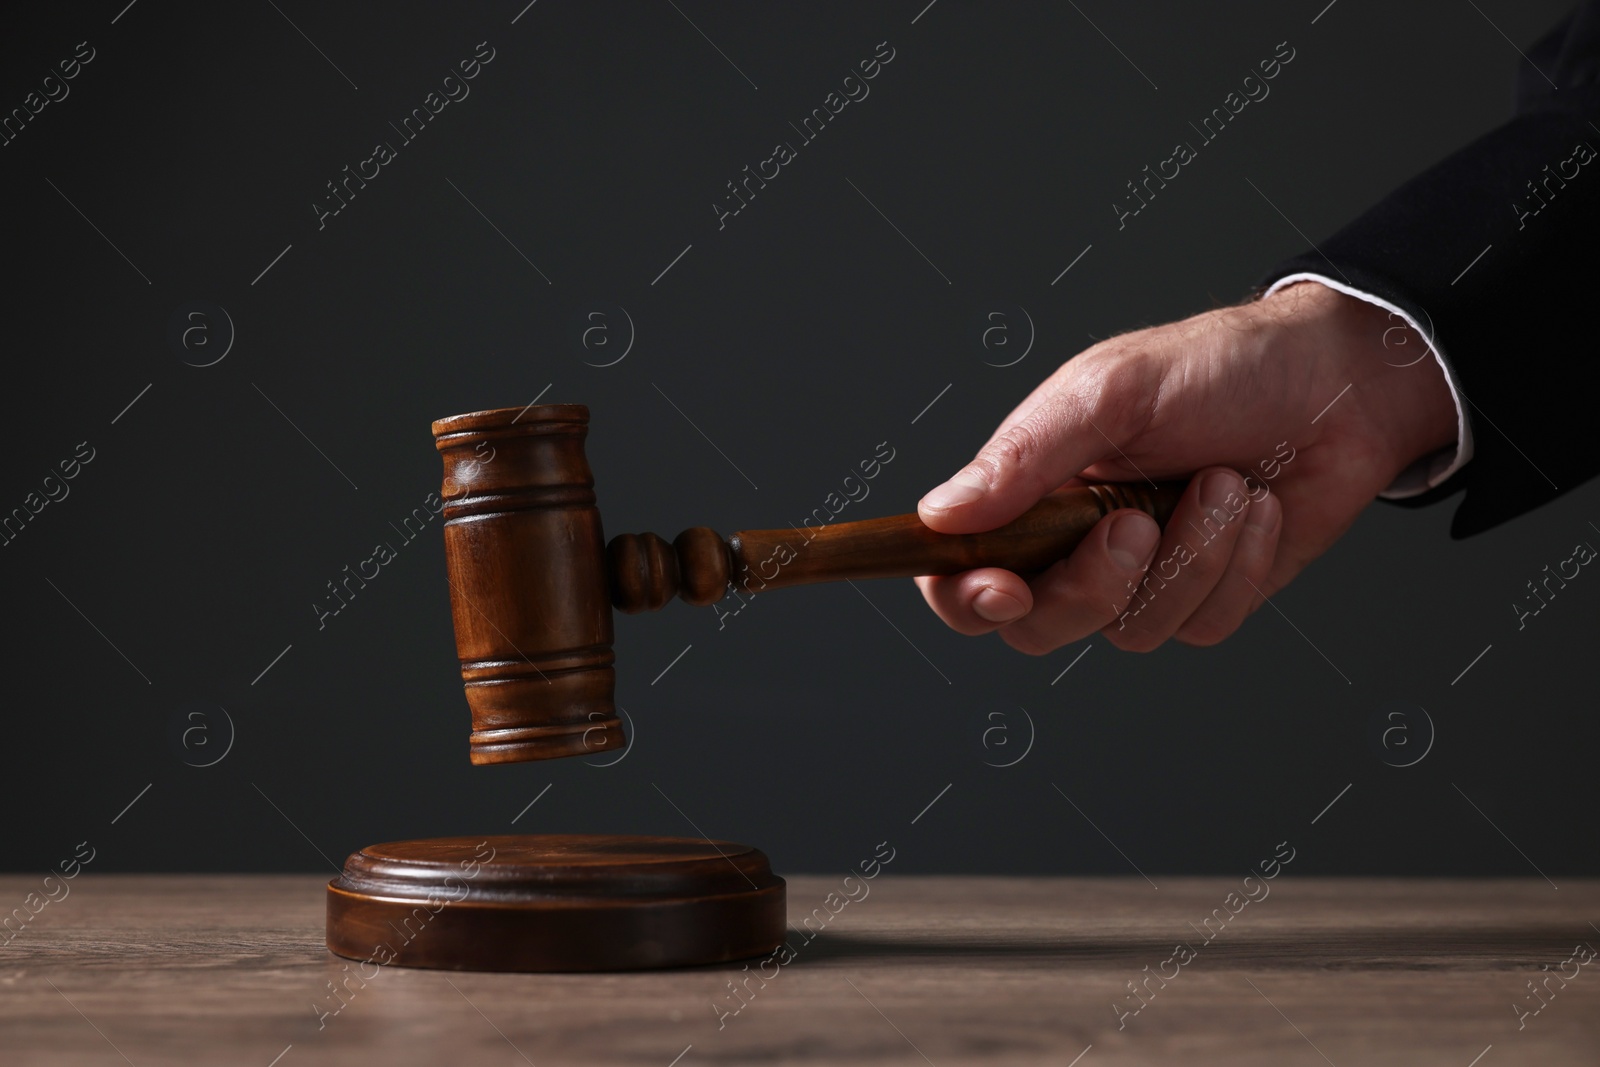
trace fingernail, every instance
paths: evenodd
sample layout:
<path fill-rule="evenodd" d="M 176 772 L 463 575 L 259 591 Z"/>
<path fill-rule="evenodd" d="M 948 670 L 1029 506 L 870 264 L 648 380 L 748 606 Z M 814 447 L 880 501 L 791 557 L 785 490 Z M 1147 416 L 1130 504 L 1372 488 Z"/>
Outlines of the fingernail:
<path fill-rule="evenodd" d="M 1024 606 L 1013 597 L 992 588 L 983 588 L 972 601 L 972 610 L 986 621 L 997 623 L 1009 622 L 1021 617 L 1026 612 Z"/>
<path fill-rule="evenodd" d="M 1229 498 L 1233 496 L 1242 507 L 1243 481 L 1232 471 L 1220 470 L 1209 473 L 1201 483 L 1199 496 L 1201 505 L 1208 513 L 1220 509 L 1230 516 L 1236 516 L 1239 508 L 1229 508 Z"/>
<path fill-rule="evenodd" d="M 979 499 L 987 493 L 989 486 L 978 475 L 964 470 L 946 482 L 934 488 L 922 500 L 923 506 L 935 510 L 943 510 L 970 503 Z"/>
<path fill-rule="evenodd" d="M 1257 533 L 1266 533 L 1270 531 L 1278 516 L 1280 505 L 1272 494 L 1267 493 L 1252 501 L 1246 523 L 1246 528 Z"/>
<path fill-rule="evenodd" d="M 1118 566 L 1127 571 L 1138 571 L 1144 568 L 1155 551 L 1160 538 L 1160 529 L 1152 518 L 1141 512 L 1132 512 L 1120 516 L 1114 521 L 1108 533 L 1107 542 L 1109 553 Z"/>

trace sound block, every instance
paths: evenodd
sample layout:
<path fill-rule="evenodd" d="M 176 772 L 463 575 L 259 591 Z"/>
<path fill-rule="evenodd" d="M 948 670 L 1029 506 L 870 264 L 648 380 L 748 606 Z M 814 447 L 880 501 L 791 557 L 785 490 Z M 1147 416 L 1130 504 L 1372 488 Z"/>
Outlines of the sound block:
<path fill-rule="evenodd" d="M 760 850 L 728 842 L 666 837 L 607 835 L 504 835 L 399 841 L 366 847 L 347 858 L 342 874 L 328 884 L 326 944 L 333 954 L 383 965 L 464 970 L 546 972 L 633 970 L 716 963 L 765 955 L 783 943 L 786 924 L 785 886 Z"/>

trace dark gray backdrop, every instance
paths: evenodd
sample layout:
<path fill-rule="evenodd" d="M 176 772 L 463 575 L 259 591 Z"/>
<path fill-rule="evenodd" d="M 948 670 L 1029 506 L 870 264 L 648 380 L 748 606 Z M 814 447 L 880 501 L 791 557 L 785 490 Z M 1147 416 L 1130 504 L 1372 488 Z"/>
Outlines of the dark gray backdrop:
<path fill-rule="evenodd" d="M 95 456 L 0 552 L 6 604 L 5 866 L 43 869 L 90 840 L 102 870 L 319 870 L 362 844 L 404 836 L 556 830 L 707 834 L 761 845 L 782 870 L 839 870 L 889 840 L 901 871 L 1239 872 L 1287 839 L 1303 872 L 1593 873 L 1595 591 L 1581 578 L 1519 633 L 1510 604 L 1529 580 L 1599 534 L 1592 487 L 1465 544 L 1446 537 L 1451 503 L 1418 513 L 1374 506 L 1341 543 L 1221 648 L 1121 655 L 1098 637 L 1039 660 L 943 629 L 908 581 L 775 592 L 727 622 L 687 606 L 618 621 L 619 692 L 637 739 L 623 760 L 470 768 L 437 523 L 320 630 L 313 604 L 439 484 L 433 417 L 542 399 L 591 405 L 590 451 L 607 532 L 797 523 L 885 440 L 896 456 L 843 519 L 902 511 L 964 461 L 1031 386 L 1093 338 L 1238 299 L 1271 263 L 1328 232 L 1403 179 L 1504 118 L 1519 55 L 1564 9 L 1556 2 L 979 5 L 955 0 L 775 7 L 711 2 L 215 6 L 113 0 L 40 14 L 8 31 L 0 103 L 14 108 L 86 39 L 95 57 L 0 153 L 7 217 L 8 444 L 0 507 L 19 507 L 83 441 Z M 1110 203 L 1285 40 L 1296 58 L 1171 187 L 1119 233 Z M 893 62 L 723 230 L 711 205 L 886 40 Z M 391 130 L 482 41 L 495 57 L 410 145 Z M 383 140 L 398 156 L 320 230 L 314 204 Z"/>

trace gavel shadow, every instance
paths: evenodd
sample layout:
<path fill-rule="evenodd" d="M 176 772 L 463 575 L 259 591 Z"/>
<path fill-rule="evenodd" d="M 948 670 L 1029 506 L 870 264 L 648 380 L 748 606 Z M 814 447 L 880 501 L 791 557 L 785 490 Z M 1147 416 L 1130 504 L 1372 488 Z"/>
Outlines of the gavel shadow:
<path fill-rule="evenodd" d="M 1169 957 L 1181 942 L 1198 956 L 1238 967 L 1293 967 L 1425 970 L 1497 964 L 1506 969 L 1533 967 L 1552 952 L 1571 949 L 1572 931 L 1547 925 L 1445 928 L 1423 930 L 1373 929 L 1337 932 L 1323 929 L 1230 938 L 1227 931 L 1207 942 L 1203 936 L 1175 934 L 1171 939 L 1060 936 L 990 938 L 919 933 L 902 937 L 827 931 L 807 942 L 791 933 L 790 945 L 797 951 L 792 967 L 843 961 L 914 961 L 920 966 L 937 966 L 941 960 L 960 967 L 987 959 L 1095 969 L 1108 964 L 1141 965 Z"/>

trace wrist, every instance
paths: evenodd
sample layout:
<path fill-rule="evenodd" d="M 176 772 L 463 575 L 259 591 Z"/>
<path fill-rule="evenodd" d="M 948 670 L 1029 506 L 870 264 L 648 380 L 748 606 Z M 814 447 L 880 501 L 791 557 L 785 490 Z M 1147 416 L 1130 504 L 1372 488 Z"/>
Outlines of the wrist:
<path fill-rule="evenodd" d="M 1342 427 L 1363 435 L 1380 449 L 1394 475 L 1418 460 L 1450 447 L 1458 442 L 1458 414 L 1456 400 L 1442 366 L 1426 339 L 1401 316 L 1383 307 L 1310 280 L 1287 286 L 1263 302 L 1274 305 L 1274 317 L 1324 369 L 1318 376 L 1331 390 L 1329 397 L 1350 386 L 1340 402 L 1322 412 L 1320 397 L 1307 397 L 1319 410 L 1307 414 L 1329 430 Z"/>

